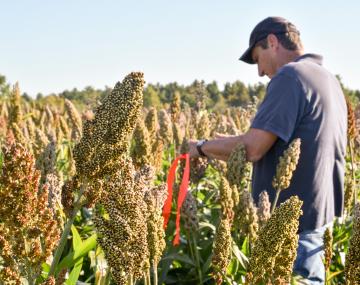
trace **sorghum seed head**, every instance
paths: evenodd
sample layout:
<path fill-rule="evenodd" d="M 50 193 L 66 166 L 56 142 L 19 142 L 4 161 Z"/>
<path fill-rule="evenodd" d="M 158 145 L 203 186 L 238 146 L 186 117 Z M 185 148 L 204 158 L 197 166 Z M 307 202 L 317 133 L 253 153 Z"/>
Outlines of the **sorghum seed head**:
<path fill-rule="evenodd" d="M 231 186 L 235 184 L 240 192 L 247 187 L 249 178 L 250 180 L 251 164 L 246 161 L 246 150 L 244 144 L 238 144 L 234 149 L 230 155 L 227 162 L 227 171 L 226 176 Z"/>
<path fill-rule="evenodd" d="M 156 109 L 153 107 L 151 107 L 147 114 L 145 118 L 145 124 L 147 128 L 149 135 L 151 143 L 153 144 L 155 139 L 156 139 L 156 135 L 158 128 L 158 118 Z"/>
<path fill-rule="evenodd" d="M 285 150 L 283 155 L 279 158 L 279 162 L 276 169 L 276 173 L 273 179 L 272 184 L 274 188 L 279 191 L 286 189 L 290 186 L 290 182 L 297 165 L 300 155 L 301 140 L 298 138 L 292 141 L 289 146 L 287 150 Z"/>
<path fill-rule="evenodd" d="M 133 135 L 133 139 L 134 145 L 132 149 L 131 155 L 135 166 L 138 170 L 141 166 L 145 165 L 149 165 L 152 157 L 150 140 L 148 132 L 145 126 L 143 121 L 140 119 L 137 124 L 134 131 Z"/>
<path fill-rule="evenodd" d="M 180 93 L 176 91 L 173 94 L 172 100 L 170 105 L 170 109 L 171 119 L 174 124 L 178 122 L 179 117 L 181 110 L 181 102 Z"/>
<path fill-rule="evenodd" d="M 271 281 L 271 278 L 281 278 L 289 283 L 294 261 L 296 257 L 296 253 L 298 237 L 297 233 L 299 222 L 299 218 L 302 213 L 301 207 L 302 203 L 297 196 L 293 196 L 279 206 L 274 212 L 266 224 L 262 227 L 258 233 L 258 238 L 255 243 L 249 262 L 248 270 L 249 273 L 247 282 L 251 284 L 258 284 L 261 282 L 267 282 Z"/>
<path fill-rule="evenodd" d="M 72 138 L 74 141 L 78 141 L 80 138 L 81 137 L 82 123 L 81 117 L 79 113 L 74 105 L 70 100 L 66 99 L 65 100 L 64 104 L 65 110 L 69 118 L 72 125 Z"/>
<path fill-rule="evenodd" d="M 126 76 L 122 82 L 118 82 L 109 95 L 103 98 L 101 104 L 96 109 L 94 113 L 95 115 L 93 120 L 87 120 L 83 125 L 83 135 L 81 139 L 74 149 L 74 158 L 78 175 L 89 180 L 102 177 L 106 175 L 111 175 L 114 170 L 114 165 L 119 157 L 124 153 L 128 151 L 129 142 L 129 138 L 139 117 L 143 101 L 142 94 L 144 83 L 143 74 L 139 72 L 133 72 Z"/>
<path fill-rule="evenodd" d="M 160 135 L 162 139 L 165 144 L 170 145 L 173 143 L 173 136 L 172 123 L 170 118 L 166 110 L 162 109 L 163 110 L 160 110 L 158 115 L 160 128 L 159 131 Z"/>
<path fill-rule="evenodd" d="M 325 270 L 329 270 L 330 268 L 331 261 L 332 257 L 332 252 L 333 254 L 332 247 L 333 241 L 332 230 L 329 228 L 328 227 L 325 231 L 323 238 L 324 248 L 324 260 Z"/>
<path fill-rule="evenodd" d="M 199 120 L 197 120 L 197 122 L 196 129 L 198 138 L 203 138 L 201 139 L 208 138 L 209 138 L 211 130 L 210 129 L 210 122 L 208 114 L 205 110 L 204 113 L 203 111 Z"/>
<path fill-rule="evenodd" d="M 239 202 L 235 209 L 235 213 L 234 226 L 238 229 L 240 233 L 246 236 L 248 236 L 253 243 L 257 238 L 257 234 L 259 226 L 258 221 L 257 209 L 253 201 L 251 194 L 248 190 L 243 190 L 239 195 Z"/>
<path fill-rule="evenodd" d="M 258 206 L 258 210 L 259 226 L 260 227 L 264 226 L 268 219 L 270 218 L 271 214 L 271 203 L 269 199 L 269 196 L 266 190 L 265 190 L 261 192 L 259 196 Z"/>
<path fill-rule="evenodd" d="M 346 256 L 345 267 L 345 274 L 346 284 L 359 284 L 360 276 L 360 261 L 359 263 L 360 257 L 360 203 L 356 203 L 353 214 L 353 226 L 352 235 L 349 242 L 349 248 Z"/>
<path fill-rule="evenodd" d="M 220 202 L 222 214 L 223 219 L 228 219 L 226 220 L 232 221 L 234 217 L 234 209 L 233 211 L 234 206 L 234 202 L 232 197 L 232 193 L 233 191 L 229 184 L 228 180 L 223 176 L 221 176 L 220 186 L 219 190 L 220 194 Z"/>
<path fill-rule="evenodd" d="M 196 201 L 194 197 L 190 191 L 188 191 L 185 199 L 181 209 L 182 213 L 182 217 L 184 218 L 184 226 L 189 232 L 196 233 L 199 229 L 199 222 L 197 214 L 197 206 Z"/>
<path fill-rule="evenodd" d="M 223 276 L 226 275 L 226 271 L 231 259 L 231 249 L 232 245 L 231 228 L 231 223 L 228 219 L 224 218 L 225 219 L 221 219 L 220 223 L 217 229 L 216 234 L 213 245 L 213 249 L 212 266 L 214 271 L 213 275 L 216 282 L 216 284 L 222 284 Z"/>

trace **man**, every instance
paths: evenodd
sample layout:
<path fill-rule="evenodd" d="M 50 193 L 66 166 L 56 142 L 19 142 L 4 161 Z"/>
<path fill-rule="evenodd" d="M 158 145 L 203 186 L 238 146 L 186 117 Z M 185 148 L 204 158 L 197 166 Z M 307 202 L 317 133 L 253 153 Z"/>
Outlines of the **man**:
<path fill-rule="evenodd" d="M 269 17 L 260 22 L 251 33 L 248 49 L 239 59 L 250 64 L 257 64 L 259 76 L 267 76 L 271 79 L 268 85 L 265 98 L 260 106 L 248 132 L 239 136 L 228 137 L 222 136 L 212 140 L 190 141 L 190 157 L 195 157 L 200 155 L 225 160 L 237 144 L 241 143 L 245 145 L 247 160 L 253 162 L 253 171 L 252 192 L 256 203 L 262 190 L 267 190 L 272 201 L 276 195 L 271 183 L 280 157 L 294 138 L 301 138 L 301 155 L 289 188 L 281 192 L 279 202 L 283 202 L 291 196 L 296 194 L 303 202 L 303 214 L 300 219 L 298 255 L 294 265 L 294 271 L 308 280 L 310 284 L 323 284 L 325 275 L 322 260 L 322 237 L 326 226 L 333 221 L 334 217 L 342 215 L 343 205 L 344 159 L 346 148 L 347 112 L 344 96 L 338 80 L 322 66 L 322 57 L 314 54 L 305 54 L 300 38 L 300 33 L 292 23 L 281 17 Z"/>

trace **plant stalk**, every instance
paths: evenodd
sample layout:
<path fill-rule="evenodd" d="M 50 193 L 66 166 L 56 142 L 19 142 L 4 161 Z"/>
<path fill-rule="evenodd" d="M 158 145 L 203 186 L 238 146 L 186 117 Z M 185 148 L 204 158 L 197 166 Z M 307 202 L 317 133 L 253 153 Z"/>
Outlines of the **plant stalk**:
<path fill-rule="evenodd" d="M 276 205 L 278 201 L 281 190 L 277 190 L 276 195 L 274 201 L 272 205 L 271 214 L 273 214 L 276 207 Z"/>
<path fill-rule="evenodd" d="M 326 285 L 330 284 L 328 280 L 329 274 L 329 269 L 326 269 L 325 272 L 325 285 Z"/>
<path fill-rule="evenodd" d="M 191 244 L 190 233 L 190 231 L 186 231 L 187 233 L 187 239 L 189 247 L 190 253 L 192 259 L 195 260 L 195 258 Z"/>
<path fill-rule="evenodd" d="M 156 263 L 154 263 L 153 266 L 154 273 L 153 280 L 154 285 L 158 285 L 158 268 Z"/>
<path fill-rule="evenodd" d="M 200 283 L 198 284 L 203 284 L 202 275 L 201 266 L 200 268 L 200 263 L 199 252 L 198 252 L 196 240 L 194 236 L 192 236 L 193 244 L 194 248 L 193 250 L 195 253 L 195 257 L 196 265 L 199 277 L 199 281 Z"/>
<path fill-rule="evenodd" d="M 134 285 L 133 275 L 130 275 L 128 278 L 128 285 Z"/>
<path fill-rule="evenodd" d="M 67 241 L 68 235 L 71 229 L 71 227 L 75 219 L 77 213 L 81 207 L 82 206 L 81 199 L 86 188 L 86 184 L 85 183 L 81 186 L 80 191 L 77 200 L 74 205 L 74 208 L 65 226 L 60 239 L 59 244 L 54 254 L 54 256 L 50 269 L 48 276 L 48 277 L 56 275 L 55 274 L 55 269 L 59 262 L 65 246 Z"/>
<path fill-rule="evenodd" d="M 145 276 L 145 281 L 144 279 L 145 283 L 146 284 L 151 285 L 151 279 L 150 268 L 148 268 L 146 273 Z"/>
<path fill-rule="evenodd" d="M 350 138 L 349 140 L 349 148 L 351 163 L 351 167 L 352 177 L 354 188 L 354 205 L 355 207 L 358 197 L 357 188 L 355 174 L 354 168 L 355 166 L 353 154 L 353 142 Z"/>

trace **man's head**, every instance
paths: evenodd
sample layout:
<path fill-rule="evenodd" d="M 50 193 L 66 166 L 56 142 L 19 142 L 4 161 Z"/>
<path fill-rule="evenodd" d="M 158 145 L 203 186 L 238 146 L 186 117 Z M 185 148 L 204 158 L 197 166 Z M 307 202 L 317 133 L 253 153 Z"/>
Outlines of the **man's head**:
<path fill-rule="evenodd" d="M 259 75 L 261 76 L 266 75 L 271 78 L 276 72 L 278 68 L 292 60 L 303 53 L 303 47 L 300 38 L 300 33 L 294 25 L 285 19 L 280 17 L 268 17 L 255 26 L 251 34 L 248 48 L 240 58 L 240 60 L 250 64 L 258 63 Z"/>

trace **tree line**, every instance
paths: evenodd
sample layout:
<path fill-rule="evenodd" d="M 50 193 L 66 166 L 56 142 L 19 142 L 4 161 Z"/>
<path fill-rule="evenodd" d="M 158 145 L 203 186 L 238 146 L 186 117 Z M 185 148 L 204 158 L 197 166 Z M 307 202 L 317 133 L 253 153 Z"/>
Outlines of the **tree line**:
<path fill-rule="evenodd" d="M 195 80 L 189 85 L 182 85 L 176 82 L 165 84 L 154 84 L 150 83 L 145 86 L 143 93 L 144 107 L 155 107 L 159 109 L 170 105 L 174 97 L 180 97 L 182 104 L 186 104 L 193 108 L 196 104 L 200 99 L 206 103 L 207 108 L 220 111 L 230 107 L 246 106 L 256 100 L 262 100 L 266 92 L 266 84 L 261 83 L 251 84 L 246 84 L 239 80 L 232 83 L 228 82 L 224 84 L 222 89 L 216 81 L 208 83 L 199 80 Z M 53 93 L 45 95 L 39 92 L 35 98 L 26 93 L 22 93 L 23 99 L 29 102 L 35 101 L 40 104 L 59 105 L 65 98 L 70 100 L 81 110 L 92 108 L 98 104 L 102 98 L 111 92 L 111 88 L 106 86 L 102 89 L 98 89 L 88 86 L 81 90 L 75 88 L 58 93 Z M 347 88 L 342 83 L 340 76 L 337 76 L 345 94 L 355 106 L 360 102 L 360 91 Z M 7 81 L 5 76 L 0 75 L 0 96 L 4 97 L 11 92 L 11 86 Z"/>

